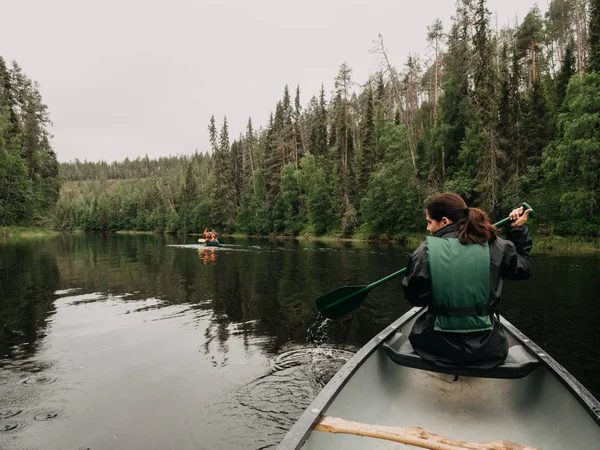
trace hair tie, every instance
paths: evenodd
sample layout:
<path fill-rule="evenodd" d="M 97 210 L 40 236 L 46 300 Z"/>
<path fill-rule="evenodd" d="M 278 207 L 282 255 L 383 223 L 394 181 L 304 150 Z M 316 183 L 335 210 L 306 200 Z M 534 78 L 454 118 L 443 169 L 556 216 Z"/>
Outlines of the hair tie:
<path fill-rule="evenodd" d="M 468 207 L 464 209 L 464 217 L 468 217 L 470 208 Z"/>

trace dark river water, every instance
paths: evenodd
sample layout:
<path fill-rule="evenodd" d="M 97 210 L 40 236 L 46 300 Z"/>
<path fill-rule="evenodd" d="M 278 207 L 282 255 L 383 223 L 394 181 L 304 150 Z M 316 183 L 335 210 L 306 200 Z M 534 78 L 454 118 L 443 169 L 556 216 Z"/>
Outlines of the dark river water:
<path fill-rule="evenodd" d="M 356 313 L 333 322 L 318 319 L 314 299 L 324 292 L 348 284 L 369 284 L 405 266 L 409 249 L 388 245 L 225 239 L 225 247 L 201 249 L 194 237 L 97 235 L 63 235 L 45 240 L 0 244 L 0 449 L 273 449 L 321 388 L 345 361 L 371 337 L 409 309 L 396 279 L 374 290 Z M 596 396 L 600 396 L 600 258 L 593 256 L 550 254 L 534 256 L 534 274 L 528 282 L 506 282 L 502 313 L 571 372 Z"/>

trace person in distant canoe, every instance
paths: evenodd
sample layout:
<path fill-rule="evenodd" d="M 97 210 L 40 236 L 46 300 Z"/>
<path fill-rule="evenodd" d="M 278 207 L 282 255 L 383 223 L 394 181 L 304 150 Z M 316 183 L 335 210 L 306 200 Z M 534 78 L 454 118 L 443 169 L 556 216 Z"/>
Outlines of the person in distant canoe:
<path fill-rule="evenodd" d="M 205 229 L 203 233 L 205 240 L 209 239 L 208 238 L 209 233 L 205 227 Z"/>
<path fill-rule="evenodd" d="M 488 369 L 498 366 L 506 359 L 508 352 L 508 342 L 502 326 L 496 316 L 501 297 L 503 279 L 526 279 L 530 277 L 532 239 L 528 232 L 526 224 L 531 210 L 521 207 L 513 210 L 509 216 L 513 223 L 508 227 L 507 240 L 496 237 L 499 230 L 491 224 L 486 214 L 479 209 L 468 207 L 459 194 L 445 193 L 436 196 L 427 203 L 425 209 L 428 231 L 433 235 L 411 254 L 402 284 L 405 297 L 414 306 L 429 306 L 428 311 L 415 322 L 409 339 L 416 353 L 424 359 L 440 366 L 457 364 L 469 367 Z"/>
<path fill-rule="evenodd" d="M 217 232 L 213 229 L 212 232 L 213 240 L 217 240 L 218 238 Z"/>

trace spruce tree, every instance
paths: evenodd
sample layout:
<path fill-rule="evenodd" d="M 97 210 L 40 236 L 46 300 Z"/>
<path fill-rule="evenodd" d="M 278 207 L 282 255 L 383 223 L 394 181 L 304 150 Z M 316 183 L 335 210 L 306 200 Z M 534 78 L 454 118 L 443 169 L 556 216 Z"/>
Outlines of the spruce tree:
<path fill-rule="evenodd" d="M 551 139 L 553 126 L 548 104 L 541 81 L 538 78 L 533 81 L 533 86 L 529 91 L 524 106 L 524 113 L 522 123 L 522 132 L 524 139 L 522 151 L 525 165 L 533 167 L 538 166 L 541 162 L 542 152 Z"/>
<path fill-rule="evenodd" d="M 251 118 L 249 118 L 247 124 L 245 137 L 243 141 L 243 152 L 242 163 L 243 181 L 242 183 L 243 187 L 242 192 L 244 193 L 251 189 L 251 188 L 255 190 L 254 180 L 255 168 L 254 156 L 255 136 Z"/>
<path fill-rule="evenodd" d="M 561 110 L 566 94 L 568 85 L 571 78 L 576 72 L 576 62 L 573 50 L 575 44 L 572 42 L 566 48 L 565 54 L 559 71 L 556 77 L 555 84 L 555 107 L 557 111 Z"/>
<path fill-rule="evenodd" d="M 447 72 L 443 84 L 443 93 L 440 98 L 439 105 L 439 147 L 441 148 L 443 165 L 442 170 L 446 178 L 451 178 L 459 168 L 458 157 L 462 142 L 465 138 L 467 126 L 469 122 L 469 63 L 470 45 L 468 37 L 470 20 L 465 16 L 466 12 L 459 8 L 448 37 L 448 51 L 446 57 Z"/>
<path fill-rule="evenodd" d="M 316 156 L 324 156 L 327 154 L 328 144 L 327 121 L 327 113 L 324 86 L 322 84 L 321 86 L 318 103 L 316 106 L 311 129 L 311 143 L 310 152 Z"/>
<path fill-rule="evenodd" d="M 370 84 L 367 88 L 364 114 L 361 133 L 361 148 L 359 172 L 358 176 L 359 188 L 359 199 L 363 196 L 366 191 L 370 175 L 372 174 L 376 147 L 374 116 L 374 97 Z"/>
<path fill-rule="evenodd" d="M 217 226 L 221 227 L 228 231 L 232 230 L 234 226 L 236 213 L 235 190 L 233 179 L 232 167 L 233 163 L 231 157 L 229 135 L 227 118 L 225 116 L 220 133 L 214 161 L 215 184 L 212 199 L 213 200 L 212 211 L 213 218 Z M 214 124 L 214 119 L 211 119 L 211 123 L 209 126 L 209 134 Z"/>
<path fill-rule="evenodd" d="M 462 166 L 459 186 L 467 197 L 479 200 L 486 211 L 493 212 L 498 203 L 499 164 L 498 166 L 499 140 L 497 132 L 497 124 L 498 116 L 496 86 L 496 72 L 494 60 L 494 49 L 489 26 L 489 12 L 486 6 L 486 0 L 478 0 L 474 13 L 474 23 L 473 48 L 474 56 L 472 106 L 471 114 L 472 120 L 468 128 L 466 138 L 462 145 L 460 157 Z"/>
<path fill-rule="evenodd" d="M 588 71 L 600 73 L 600 0 L 590 0 L 589 36 L 589 54 Z"/>
<path fill-rule="evenodd" d="M 336 187 L 338 196 L 340 216 L 343 229 L 348 230 L 356 224 L 356 212 L 353 202 L 356 192 L 354 180 L 354 139 L 350 114 L 350 89 L 352 84 L 350 67 L 343 62 L 335 80 L 336 96 L 335 108 L 336 160 Z"/>

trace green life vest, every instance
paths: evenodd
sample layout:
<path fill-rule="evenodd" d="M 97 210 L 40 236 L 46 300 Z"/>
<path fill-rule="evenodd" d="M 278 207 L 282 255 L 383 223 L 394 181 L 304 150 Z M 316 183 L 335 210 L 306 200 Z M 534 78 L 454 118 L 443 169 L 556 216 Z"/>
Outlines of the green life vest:
<path fill-rule="evenodd" d="M 434 327 L 436 331 L 463 333 L 468 332 L 484 331 L 494 329 L 490 318 L 489 299 L 490 262 L 488 245 L 472 244 L 463 245 L 457 238 L 447 238 L 427 237 L 427 255 L 433 291 L 433 303 L 428 310 L 436 316 Z"/>

